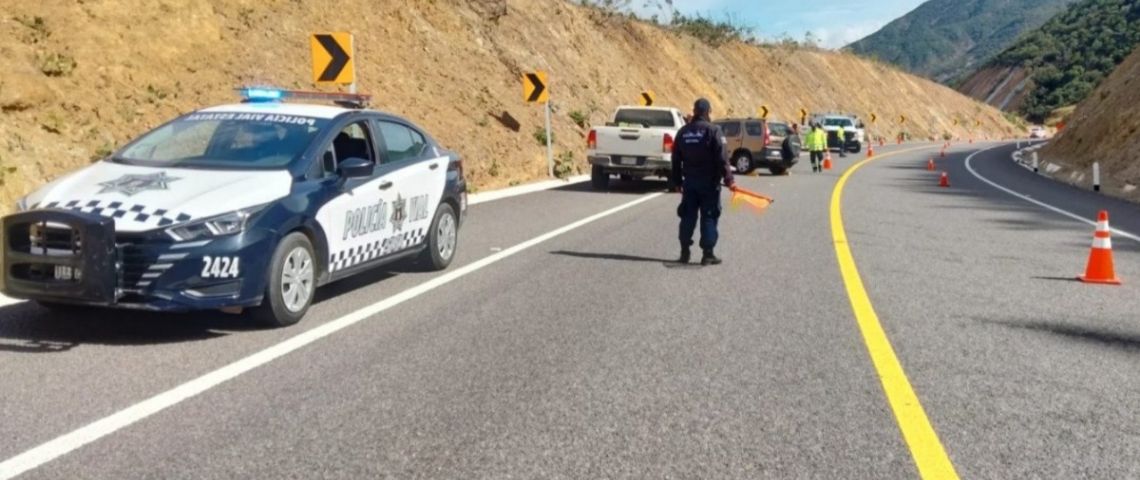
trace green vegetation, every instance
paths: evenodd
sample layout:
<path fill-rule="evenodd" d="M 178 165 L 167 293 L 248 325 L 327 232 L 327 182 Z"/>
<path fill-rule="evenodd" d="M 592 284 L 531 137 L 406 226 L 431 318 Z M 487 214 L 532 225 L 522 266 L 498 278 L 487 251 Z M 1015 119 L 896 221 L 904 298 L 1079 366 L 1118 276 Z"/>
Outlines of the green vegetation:
<path fill-rule="evenodd" d="M 675 13 L 671 20 L 669 27 L 674 31 L 694 37 L 706 44 L 715 47 L 731 41 L 751 42 L 753 37 L 753 29 L 740 24 L 729 18 L 719 21 L 699 14 L 691 16 Z"/>
<path fill-rule="evenodd" d="M 877 32 L 848 46 L 855 53 L 897 65 L 908 71 L 946 83 L 966 73 L 1015 42 L 1022 33 L 1038 27 L 1076 0 L 930 0 L 906 15 L 892 22 Z"/>
<path fill-rule="evenodd" d="M 540 146 L 545 147 L 547 144 L 547 133 L 545 127 L 536 127 L 533 136 L 535 140 Z M 550 140 L 551 144 L 555 143 L 555 136 L 552 130 Z"/>
<path fill-rule="evenodd" d="M 652 14 L 648 20 L 674 32 L 691 36 L 706 44 L 714 47 L 734 41 L 756 44 L 755 28 L 740 23 L 730 16 L 722 20 L 716 20 L 709 16 L 700 14 L 688 15 L 678 12 L 674 9 L 672 0 L 644 0 L 643 7 L 654 7 L 663 14 Z M 595 21 L 623 20 L 631 20 L 635 18 L 631 8 L 632 0 L 579 0 L 579 4 L 596 12 Z"/>
<path fill-rule="evenodd" d="M 988 66 L 1021 66 L 1031 70 L 1029 90 L 1021 111 L 1032 121 L 1041 122 L 1058 108 L 1078 103 L 1091 93 L 1140 43 L 1140 0 L 1083 0 L 1049 21 L 1045 25 L 1021 38 L 1012 46 L 989 62 Z"/>
<path fill-rule="evenodd" d="M 574 161 L 574 153 L 571 151 L 565 151 L 555 157 L 554 161 L 553 172 L 556 178 L 566 178 L 578 172 L 578 168 Z"/>
<path fill-rule="evenodd" d="M 586 128 L 589 119 L 588 114 L 578 110 L 574 110 L 569 113 L 570 118 L 581 128 Z"/>
<path fill-rule="evenodd" d="M 67 55 L 56 53 L 52 53 L 44 56 L 40 60 L 40 69 L 43 74 L 50 77 L 61 77 L 70 75 L 77 66 L 75 59 Z"/>

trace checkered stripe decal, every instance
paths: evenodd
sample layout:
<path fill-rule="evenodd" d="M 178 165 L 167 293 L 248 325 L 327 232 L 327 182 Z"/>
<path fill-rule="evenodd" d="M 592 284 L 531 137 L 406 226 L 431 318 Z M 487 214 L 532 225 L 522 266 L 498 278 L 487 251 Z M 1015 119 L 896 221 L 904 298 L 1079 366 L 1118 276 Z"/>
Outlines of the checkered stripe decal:
<path fill-rule="evenodd" d="M 116 219 L 127 219 L 141 223 L 149 223 L 161 227 L 187 221 L 193 219 L 189 214 L 174 212 L 161 208 L 151 209 L 141 205 L 129 205 L 119 201 L 113 201 L 93 200 L 85 202 L 78 200 L 73 200 L 65 203 L 57 202 L 51 202 L 45 205 L 44 208 L 59 208 L 95 214 Z"/>
<path fill-rule="evenodd" d="M 422 243 L 426 238 L 426 229 L 419 229 L 401 233 L 373 242 L 332 253 L 330 260 L 330 271 L 334 272 L 372 260 L 376 259 L 388 254 L 397 252 Z"/>

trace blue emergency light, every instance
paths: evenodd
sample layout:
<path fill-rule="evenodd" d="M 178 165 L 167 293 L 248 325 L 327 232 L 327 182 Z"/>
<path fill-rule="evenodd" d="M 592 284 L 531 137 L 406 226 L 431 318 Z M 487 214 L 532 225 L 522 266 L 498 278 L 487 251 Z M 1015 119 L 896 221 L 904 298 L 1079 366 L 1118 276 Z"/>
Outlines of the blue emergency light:
<path fill-rule="evenodd" d="M 329 101 L 348 108 L 362 108 L 368 105 L 372 95 L 348 93 L 290 90 L 271 87 L 258 87 L 246 86 L 237 89 L 244 103 L 260 103 L 279 102 L 287 100 L 318 100 Z"/>

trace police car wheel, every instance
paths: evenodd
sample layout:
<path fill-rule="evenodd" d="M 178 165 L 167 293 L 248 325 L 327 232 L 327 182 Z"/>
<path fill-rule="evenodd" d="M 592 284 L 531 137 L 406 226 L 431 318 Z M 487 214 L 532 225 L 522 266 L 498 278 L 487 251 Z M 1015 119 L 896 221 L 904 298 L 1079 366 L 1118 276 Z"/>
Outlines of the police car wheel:
<path fill-rule="evenodd" d="M 423 252 L 421 261 L 431 270 L 442 270 L 447 268 L 454 257 L 458 244 L 458 224 L 454 210 L 450 204 L 444 202 L 438 208 L 430 229 L 426 248 Z"/>
<path fill-rule="evenodd" d="M 254 312 L 254 318 L 261 324 L 272 327 L 282 327 L 295 324 L 305 315 L 313 300 L 316 286 L 315 263 L 311 242 L 304 234 L 294 232 L 282 239 L 274 253 L 269 273 L 269 279 L 263 302 Z"/>
<path fill-rule="evenodd" d="M 740 153 L 733 161 L 733 166 L 735 166 L 737 172 L 741 174 L 746 174 L 750 173 L 753 169 L 752 163 L 752 159 L 746 154 Z"/>

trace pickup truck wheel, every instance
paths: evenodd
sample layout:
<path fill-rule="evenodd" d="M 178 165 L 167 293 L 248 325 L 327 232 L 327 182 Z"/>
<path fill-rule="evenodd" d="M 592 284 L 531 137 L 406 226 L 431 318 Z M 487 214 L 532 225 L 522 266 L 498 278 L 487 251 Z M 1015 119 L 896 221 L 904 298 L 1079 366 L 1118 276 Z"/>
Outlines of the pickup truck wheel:
<path fill-rule="evenodd" d="M 610 177 L 609 173 L 605 171 L 604 167 L 596 165 L 592 167 L 591 176 L 591 185 L 594 190 L 604 191 L 608 189 L 609 185 Z"/>
<path fill-rule="evenodd" d="M 733 165 L 736 169 L 737 173 L 742 174 L 746 174 L 750 173 L 754 170 L 751 157 L 745 153 L 739 153 L 733 160 Z"/>
<path fill-rule="evenodd" d="M 848 150 L 853 153 L 857 153 L 861 152 L 862 148 L 862 144 L 856 144 L 851 148 Z"/>

